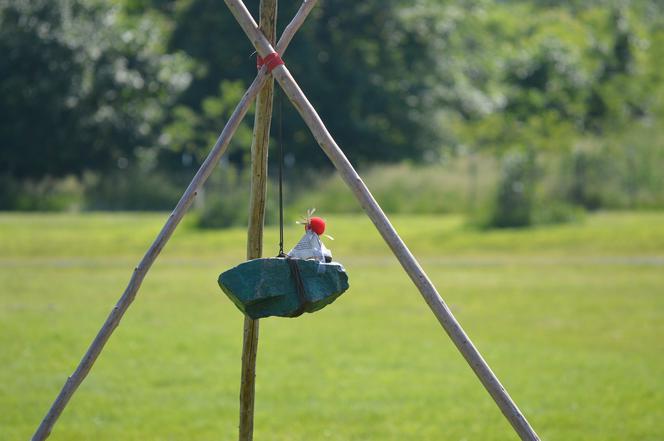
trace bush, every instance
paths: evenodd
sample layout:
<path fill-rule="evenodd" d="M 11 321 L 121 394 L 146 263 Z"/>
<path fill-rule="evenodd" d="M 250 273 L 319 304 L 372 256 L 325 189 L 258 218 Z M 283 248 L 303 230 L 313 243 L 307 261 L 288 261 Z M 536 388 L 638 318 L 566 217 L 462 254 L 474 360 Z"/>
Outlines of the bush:
<path fill-rule="evenodd" d="M 73 176 L 57 179 L 47 177 L 37 180 L 27 179 L 21 181 L 5 175 L 0 177 L 0 210 L 37 211 L 55 211 L 74 210 L 80 208 L 82 202 L 83 186 L 79 180 Z"/>
<path fill-rule="evenodd" d="M 248 221 L 248 199 L 238 191 L 230 191 L 216 197 L 208 197 L 202 209 L 198 213 L 198 220 L 196 225 L 201 228 L 227 228 L 236 226 L 247 225 Z"/>
<path fill-rule="evenodd" d="M 137 166 L 112 172 L 104 176 L 86 175 L 85 180 L 85 208 L 89 210 L 115 210 L 148 211 L 172 210 L 179 200 L 187 184 L 178 185 L 178 180 L 171 176 L 158 172 L 148 172 Z"/>
<path fill-rule="evenodd" d="M 534 193 L 534 155 L 521 152 L 513 152 L 504 157 L 501 166 L 501 175 L 495 197 L 490 209 L 487 227 L 503 228 L 528 226 L 533 223 Z"/>
<path fill-rule="evenodd" d="M 203 192 L 198 196 L 198 215 L 197 226 L 201 228 L 226 228 L 240 226 L 246 226 L 248 222 L 250 187 L 250 171 L 238 169 L 225 163 L 211 176 Z M 278 194 L 275 183 L 268 181 L 268 192 L 265 217 L 265 224 L 272 224 L 278 221 Z"/>
<path fill-rule="evenodd" d="M 384 210 L 389 213 L 412 214 L 433 214 L 458 213 L 471 211 L 489 197 L 496 180 L 496 170 L 495 161 L 487 156 L 461 156 L 437 164 L 417 166 L 406 163 L 391 165 L 376 166 L 361 173 L 365 182 L 376 199 Z M 298 214 L 305 212 L 306 208 L 315 207 L 323 209 L 327 212 L 346 213 L 361 212 L 361 207 L 352 193 L 336 173 L 325 177 L 311 177 L 312 184 L 299 194 L 291 206 Z"/>
<path fill-rule="evenodd" d="M 584 212 L 582 208 L 567 203 L 563 201 L 547 200 L 537 204 L 537 206 L 533 213 L 533 223 L 538 225 L 549 224 L 557 224 L 580 221 L 584 218 Z"/>
<path fill-rule="evenodd" d="M 547 198 L 556 197 L 570 204 L 591 210 L 602 209 L 664 209 L 664 131 L 660 128 L 637 125 L 629 132 L 615 138 L 590 138 L 578 143 L 570 154 L 549 158 L 549 162 L 558 161 L 558 170 L 552 169 L 547 170 L 548 179 L 554 178 L 550 184 Z"/>
<path fill-rule="evenodd" d="M 567 185 L 566 198 L 570 203 L 583 207 L 590 210 L 596 210 L 603 206 L 605 202 L 603 193 L 608 179 L 610 179 L 610 165 L 606 157 L 594 150 L 576 148 L 566 159 L 564 166 L 570 170 L 570 178 Z"/>

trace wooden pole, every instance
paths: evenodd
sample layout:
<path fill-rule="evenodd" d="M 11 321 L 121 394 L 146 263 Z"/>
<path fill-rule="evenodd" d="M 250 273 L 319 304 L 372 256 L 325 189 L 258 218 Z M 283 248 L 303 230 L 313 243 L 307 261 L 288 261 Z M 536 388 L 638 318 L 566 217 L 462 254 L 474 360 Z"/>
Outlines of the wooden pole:
<path fill-rule="evenodd" d="M 517 406 L 471 341 L 437 291 L 415 258 L 411 253 L 344 154 L 329 133 L 315 110 L 290 74 L 284 64 L 273 69 L 272 74 L 303 118 L 321 147 L 333 163 L 405 270 L 442 326 L 522 440 L 538 441 L 539 438 Z M 224 0 L 261 56 L 265 56 L 274 51 L 267 40 L 261 33 L 241 0 Z"/>
<path fill-rule="evenodd" d="M 271 77 L 263 86 L 256 99 L 256 106 L 251 153 L 251 185 L 247 249 L 247 259 L 249 260 L 262 257 L 263 233 L 267 187 L 267 166 L 269 141 L 273 102 L 274 82 Z M 259 321 L 244 316 L 240 398 L 239 441 L 252 441 L 253 437 L 256 368 L 259 332 Z M 277 0 L 261 0 L 259 9 L 260 21 L 260 31 L 273 43 L 276 39 Z"/>
<path fill-rule="evenodd" d="M 89 372 L 110 337 L 134 299 L 147 273 L 159 254 L 170 238 L 200 189 L 208 178 L 226 150 L 231 139 L 255 98 L 268 78 L 267 68 L 263 67 L 238 104 L 212 149 L 194 177 L 158 235 L 134 270 L 125 290 L 73 373 L 69 376 L 49 410 L 32 437 L 32 441 L 40 441 L 46 439 L 69 401 Z M 316 2 L 307 1 L 303 3 L 277 44 L 277 48 L 284 51 Z"/>

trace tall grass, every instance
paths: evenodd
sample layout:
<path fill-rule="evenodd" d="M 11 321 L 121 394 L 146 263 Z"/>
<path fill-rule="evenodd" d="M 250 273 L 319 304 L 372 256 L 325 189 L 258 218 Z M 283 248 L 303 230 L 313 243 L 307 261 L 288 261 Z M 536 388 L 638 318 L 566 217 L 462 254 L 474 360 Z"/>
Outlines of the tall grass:
<path fill-rule="evenodd" d="M 363 179 L 382 208 L 389 213 L 418 214 L 437 214 L 470 212 L 485 204 L 491 196 L 497 180 L 496 160 L 487 156 L 472 155 L 453 158 L 435 165 L 415 165 L 407 163 L 377 166 L 362 172 Z M 360 212 L 361 208 L 352 194 L 336 173 L 315 182 L 290 205 L 292 209 L 302 211 L 307 207 L 324 207 L 326 211 L 338 213 L 349 213 Z"/>
<path fill-rule="evenodd" d="M 435 214 L 458 213 L 469 214 L 474 224 L 486 227 L 515 227 L 541 223 L 563 222 L 578 218 L 584 210 L 611 209 L 664 209 L 664 130 L 654 126 L 639 126 L 617 137 L 587 138 L 579 141 L 569 150 L 545 151 L 516 149 L 498 156 L 487 153 L 456 154 L 436 163 L 379 165 L 359 171 L 364 180 L 385 211 L 391 214 Z M 158 171 L 146 172 L 139 169 L 126 169 L 100 176 L 69 177 L 62 179 L 45 178 L 39 181 L 19 181 L 6 176 L 0 178 L 0 210 L 169 210 L 176 204 L 193 173 L 193 169 L 173 174 Z M 362 210 L 352 193 L 333 170 L 289 169 L 286 174 L 284 194 L 287 219 L 300 217 L 308 208 L 315 207 L 326 213 L 356 213 Z M 248 172 L 224 163 L 213 175 L 197 199 L 198 225 L 202 227 L 219 228 L 246 224 L 250 183 Z M 275 223 L 278 218 L 277 185 L 273 177 L 268 184 L 266 223 Z"/>

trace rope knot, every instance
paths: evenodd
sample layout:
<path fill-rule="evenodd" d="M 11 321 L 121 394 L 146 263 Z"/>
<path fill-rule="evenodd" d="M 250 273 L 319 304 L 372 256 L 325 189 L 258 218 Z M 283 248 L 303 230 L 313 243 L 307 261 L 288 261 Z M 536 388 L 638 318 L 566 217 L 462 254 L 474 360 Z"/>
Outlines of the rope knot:
<path fill-rule="evenodd" d="M 265 64 L 267 67 L 267 73 L 271 73 L 273 69 L 280 65 L 284 65 L 284 63 L 280 56 L 277 52 L 273 52 L 264 57 L 257 55 L 257 69 L 260 70 Z"/>

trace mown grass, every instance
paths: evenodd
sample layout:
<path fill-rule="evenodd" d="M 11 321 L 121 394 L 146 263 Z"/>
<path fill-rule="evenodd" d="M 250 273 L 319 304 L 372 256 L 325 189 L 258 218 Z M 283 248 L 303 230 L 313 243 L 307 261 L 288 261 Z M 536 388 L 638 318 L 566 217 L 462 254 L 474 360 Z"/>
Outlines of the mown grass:
<path fill-rule="evenodd" d="M 481 232 L 468 228 L 460 217 L 395 217 L 394 222 L 466 330 L 544 440 L 662 440 L 664 434 L 664 213 L 616 213 L 591 215 L 583 223 L 533 229 Z M 328 309 L 296 319 L 268 319 L 261 321 L 255 435 L 256 440 L 515 440 L 511 429 L 444 333 L 369 222 L 361 217 L 328 215 L 329 232 L 338 239 L 330 244 L 336 258 L 346 264 L 352 288 Z M 232 439 L 236 437 L 242 317 L 216 286 L 217 273 L 244 259 L 244 230 L 198 231 L 185 221 L 150 272 L 135 302 L 52 433 L 53 440 L 195 440 Z M 166 214 L 4 215 L 0 215 L 0 440 L 28 439 L 126 285 L 131 271 L 165 220 Z M 276 229 L 266 234 L 266 254 L 276 254 Z M 293 244 L 302 231 L 294 226 L 286 230 L 286 241 Z"/>

